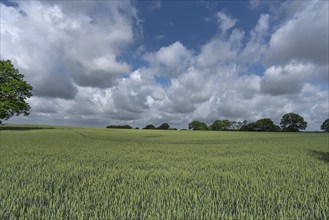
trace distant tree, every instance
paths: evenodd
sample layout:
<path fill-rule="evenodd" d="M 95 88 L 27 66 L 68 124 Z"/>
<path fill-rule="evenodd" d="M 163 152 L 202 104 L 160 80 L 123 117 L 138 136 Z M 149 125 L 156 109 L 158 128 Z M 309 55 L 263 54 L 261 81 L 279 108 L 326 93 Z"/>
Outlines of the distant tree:
<path fill-rule="evenodd" d="M 329 118 L 325 120 L 322 124 L 320 128 L 322 128 L 320 129 L 326 132 L 329 132 Z"/>
<path fill-rule="evenodd" d="M 208 126 L 203 122 L 201 122 L 199 121 L 195 120 L 189 123 L 189 130 L 208 130 Z"/>
<path fill-rule="evenodd" d="M 231 122 L 228 120 L 222 120 L 221 122 L 223 130 L 229 130 L 231 125 Z"/>
<path fill-rule="evenodd" d="M 298 132 L 301 128 L 301 130 L 305 130 L 307 126 L 307 122 L 306 121 L 305 122 L 303 117 L 296 113 L 290 113 L 283 115 L 283 116 L 280 124 L 283 131 L 294 132 Z"/>
<path fill-rule="evenodd" d="M 257 126 L 256 122 L 249 122 L 251 123 L 243 124 L 240 129 L 242 131 L 255 131 L 257 130 Z"/>
<path fill-rule="evenodd" d="M 26 101 L 26 99 L 32 96 L 31 89 L 32 91 L 32 86 L 27 83 L 24 79 L 23 81 L 24 75 L 20 73 L 18 69 L 15 69 L 13 65 L 10 60 L 0 60 L 0 125 L 2 122 L 2 120 L 6 120 L 10 118 L 15 115 L 17 116 L 21 114 L 25 116 L 29 115 L 30 106 Z"/>
<path fill-rule="evenodd" d="M 142 129 L 156 129 L 156 127 L 154 125 L 150 124 L 148 125 L 147 125 Z"/>
<path fill-rule="evenodd" d="M 239 121 L 233 121 L 229 123 L 231 124 L 230 125 L 229 130 L 241 130 L 239 129 L 243 126 L 243 122 Z"/>
<path fill-rule="evenodd" d="M 109 125 L 105 128 L 121 129 L 131 129 L 133 128 L 129 125 Z"/>
<path fill-rule="evenodd" d="M 170 126 L 166 123 L 163 124 L 158 127 L 157 128 L 157 129 L 164 130 L 168 130 Z"/>
<path fill-rule="evenodd" d="M 277 125 L 275 125 L 275 131 L 278 132 L 282 131 L 281 127 Z"/>
<path fill-rule="evenodd" d="M 256 124 L 256 129 L 260 131 L 276 131 L 276 127 L 272 120 L 269 118 L 262 118 L 264 119 L 260 119 L 255 122 Z"/>
<path fill-rule="evenodd" d="M 248 124 L 244 123 L 241 127 L 240 130 L 243 131 L 280 131 L 281 129 L 276 125 L 273 122 L 270 118 L 262 118 L 264 119 L 260 119 L 255 122 L 247 123 Z"/>
<path fill-rule="evenodd" d="M 229 130 L 230 126 L 231 126 L 231 122 L 228 120 L 217 120 L 213 122 L 211 126 L 210 125 L 211 130 Z"/>

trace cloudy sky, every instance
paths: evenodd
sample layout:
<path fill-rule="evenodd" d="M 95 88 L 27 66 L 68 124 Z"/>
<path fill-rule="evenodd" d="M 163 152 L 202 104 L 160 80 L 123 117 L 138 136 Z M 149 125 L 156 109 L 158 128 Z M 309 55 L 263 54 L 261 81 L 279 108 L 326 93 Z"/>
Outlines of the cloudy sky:
<path fill-rule="evenodd" d="M 296 112 L 303 116 L 309 125 L 307 130 L 319 130 L 321 123 L 329 117 L 328 102 L 328 14 L 329 8 L 327 0 L 311 1 L 173 1 L 21 1 L 0 0 L 1 27 L 1 59 L 10 59 L 33 87 L 33 97 L 28 100 L 31 106 L 31 114 L 27 117 L 14 117 L 7 122 L 71 125 L 103 127 L 109 124 L 128 124 L 141 127 L 151 123 L 157 126 L 165 122 L 169 123 L 172 127 L 185 128 L 191 120 L 200 120 L 210 123 L 217 119 L 242 120 L 254 121 L 269 116 L 277 125 L 285 113 Z"/>

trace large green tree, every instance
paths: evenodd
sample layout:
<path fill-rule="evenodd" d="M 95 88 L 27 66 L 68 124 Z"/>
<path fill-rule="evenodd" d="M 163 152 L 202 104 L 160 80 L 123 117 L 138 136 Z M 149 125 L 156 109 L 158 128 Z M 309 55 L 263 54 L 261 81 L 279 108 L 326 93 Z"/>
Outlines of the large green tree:
<path fill-rule="evenodd" d="M 231 122 L 228 120 L 217 120 L 213 122 L 211 126 L 210 125 L 211 130 L 220 130 L 218 131 L 225 130 L 229 130 L 231 125 Z"/>
<path fill-rule="evenodd" d="M 322 124 L 320 128 L 322 128 L 320 129 L 326 132 L 329 132 L 329 118 L 325 120 Z"/>
<path fill-rule="evenodd" d="M 255 122 L 257 127 L 259 131 L 275 131 L 276 129 L 276 127 L 272 120 L 269 118 L 262 118 L 264 119 L 260 119 Z"/>
<path fill-rule="evenodd" d="M 189 123 L 189 130 L 208 130 L 208 126 L 203 122 L 201 122 L 199 121 L 195 120 Z"/>
<path fill-rule="evenodd" d="M 147 125 L 142 129 L 156 129 L 156 128 L 153 124 L 149 124 Z"/>
<path fill-rule="evenodd" d="M 27 83 L 24 79 L 24 75 L 19 72 L 13 65 L 10 60 L 0 60 L 0 124 L 4 120 L 6 120 L 13 116 L 22 114 L 25 116 L 29 114 L 30 107 L 26 100 L 28 98 L 32 96 L 31 89 L 32 91 L 32 86 Z"/>
<path fill-rule="evenodd" d="M 280 124 L 283 131 L 296 132 L 300 130 L 305 130 L 307 126 L 307 122 L 306 121 L 305 122 L 303 117 L 296 113 L 290 113 L 283 115 L 283 116 Z"/>
<path fill-rule="evenodd" d="M 168 130 L 170 127 L 168 123 L 164 123 L 162 124 L 158 127 L 157 128 L 157 129 L 164 130 Z"/>

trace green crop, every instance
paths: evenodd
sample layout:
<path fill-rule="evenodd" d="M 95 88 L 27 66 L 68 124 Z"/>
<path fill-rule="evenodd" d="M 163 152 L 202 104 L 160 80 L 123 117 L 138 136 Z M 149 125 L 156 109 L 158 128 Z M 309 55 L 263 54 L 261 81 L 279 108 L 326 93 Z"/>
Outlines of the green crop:
<path fill-rule="evenodd" d="M 21 127 L 22 129 L 1 130 L 0 161 L 0 219 L 329 219 L 329 163 L 328 134 L 322 133 L 212 132 L 136 130 L 89 129 L 65 127 Z"/>

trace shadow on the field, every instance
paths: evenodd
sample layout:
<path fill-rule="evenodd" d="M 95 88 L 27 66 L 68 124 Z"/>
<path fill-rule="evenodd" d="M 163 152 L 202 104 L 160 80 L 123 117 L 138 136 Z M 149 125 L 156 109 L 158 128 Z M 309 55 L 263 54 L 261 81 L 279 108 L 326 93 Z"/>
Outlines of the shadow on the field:
<path fill-rule="evenodd" d="M 15 130 L 20 131 L 33 130 L 48 129 L 55 129 L 51 127 L 41 127 L 25 126 L 0 126 L 0 131 L 3 130 Z"/>
<path fill-rule="evenodd" d="M 329 163 L 329 152 L 325 152 L 314 150 L 310 150 L 310 153 L 319 159 L 325 162 Z"/>

